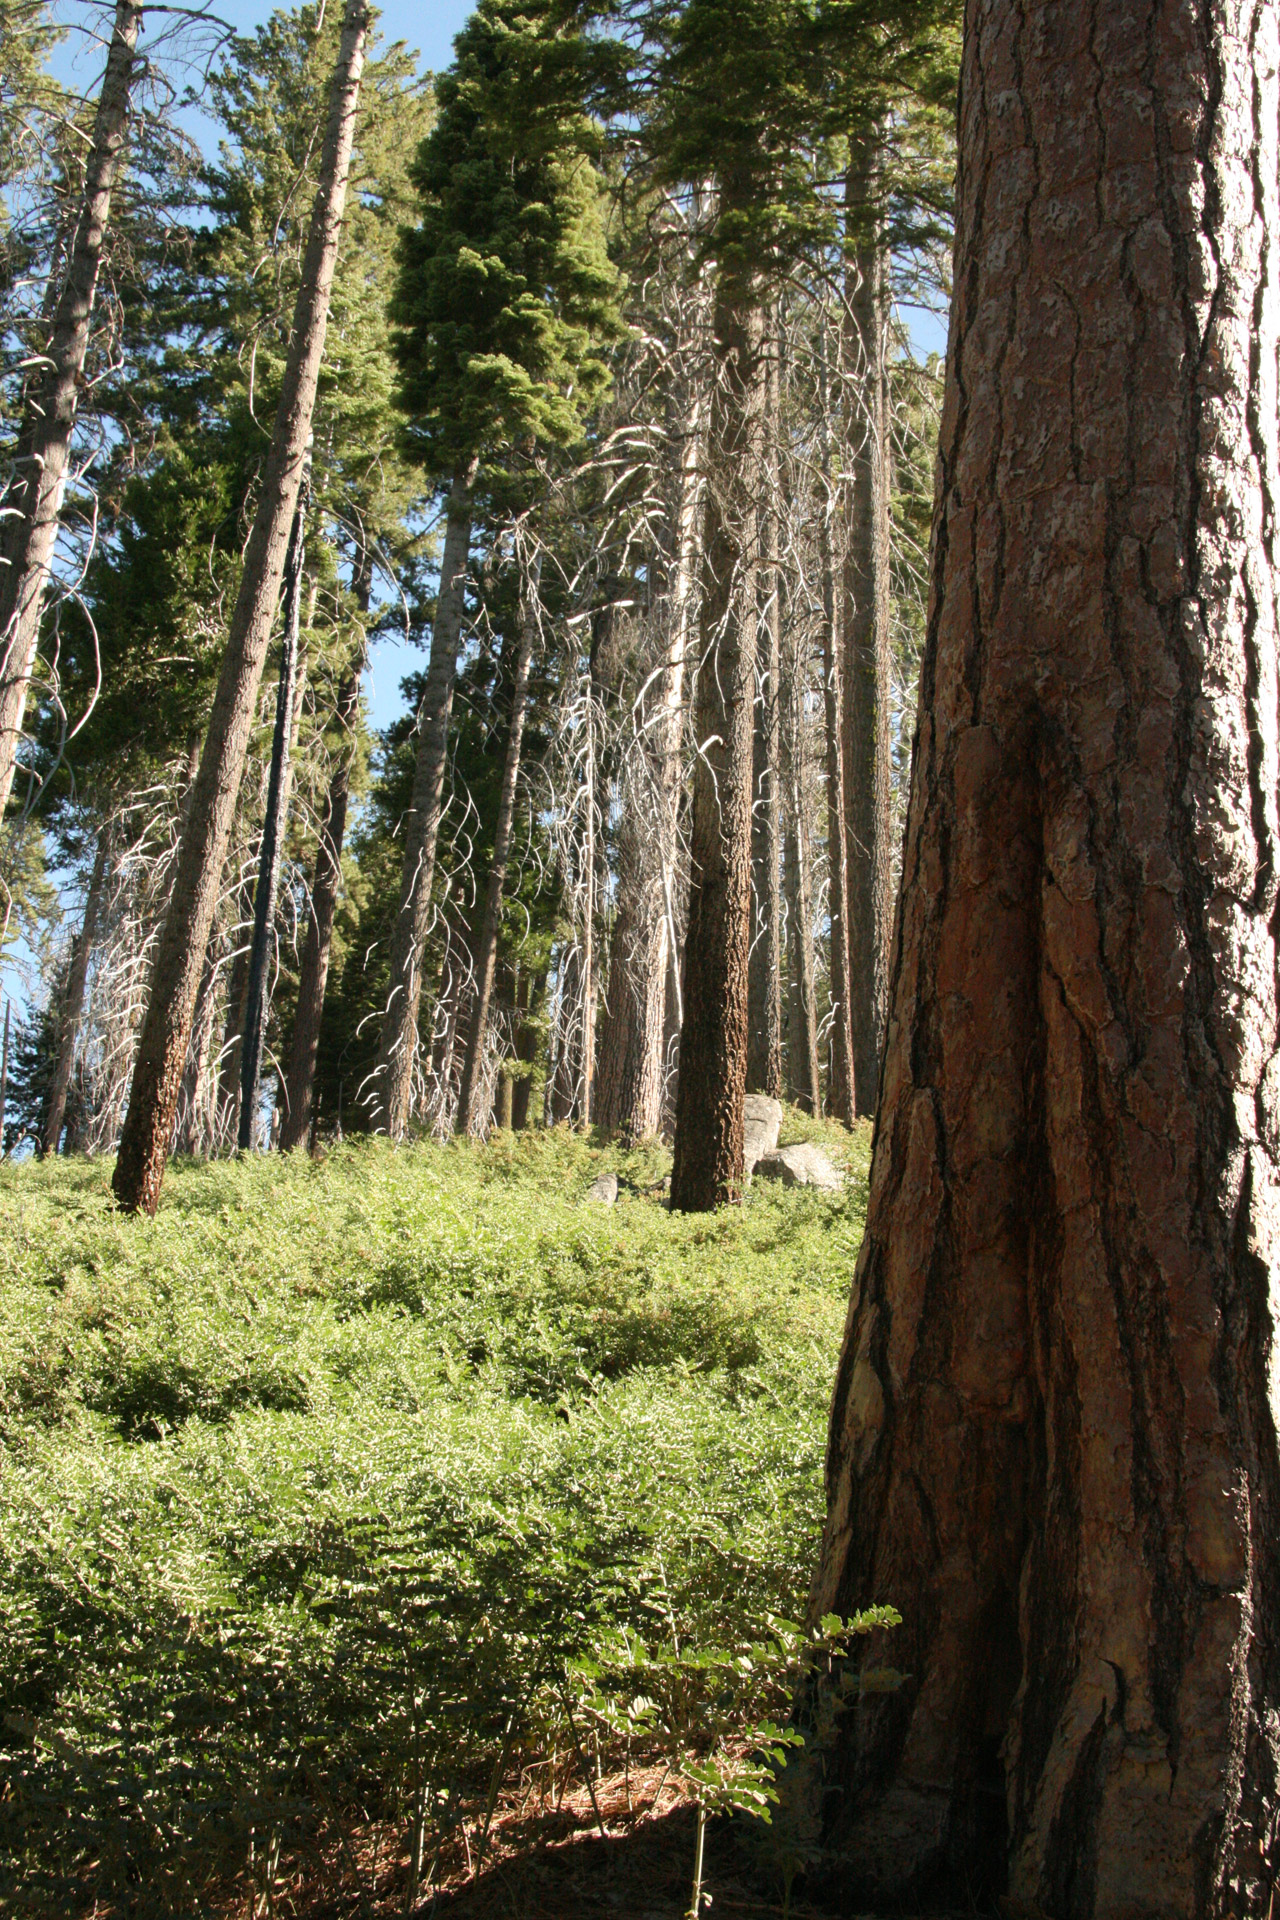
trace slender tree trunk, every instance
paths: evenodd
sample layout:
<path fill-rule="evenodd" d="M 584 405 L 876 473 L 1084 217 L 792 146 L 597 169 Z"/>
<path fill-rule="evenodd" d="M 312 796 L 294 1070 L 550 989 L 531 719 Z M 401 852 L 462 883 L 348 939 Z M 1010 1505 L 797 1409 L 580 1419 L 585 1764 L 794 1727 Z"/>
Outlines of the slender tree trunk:
<path fill-rule="evenodd" d="M 746 1081 L 751 888 L 751 792 L 757 592 L 756 516 L 763 455 L 764 318 L 758 290 L 723 278 L 717 294 L 714 334 L 718 371 L 710 423 L 705 586 L 701 611 L 701 654 L 696 703 L 697 758 L 693 782 L 690 884 L 671 1201 L 675 1210 L 707 1211 L 737 1196 L 743 1177 L 743 1105 Z"/>
<path fill-rule="evenodd" d="M 41 1133 L 41 1156 L 56 1153 L 64 1122 L 84 1001 L 88 971 L 107 866 L 108 836 L 105 827 L 100 834 L 88 886 L 84 916 L 69 971 L 62 1012 L 59 1052 L 49 1089 Z"/>
<path fill-rule="evenodd" d="M 574 1004 L 581 1008 L 581 962 L 579 949 L 574 947 L 561 956 L 558 989 L 560 1012 L 558 1043 L 548 1082 L 546 1098 L 546 1120 L 551 1125 L 572 1119 L 577 1104 L 580 1081 L 579 1071 L 581 1047 L 575 1053 L 572 1017 L 566 1019 L 563 1009 Z"/>
<path fill-rule="evenodd" d="M 473 466 L 456 476 L 450 495 L 429 667 L 418 722 L 419 738 L 411 805 L 405 821 L 405 849 L 399 906 L 391 940 L 389 997 L 382 1024 L 374 1094 L 375 1125 L 394 1139 L 403 1138 L 408 1124 L 416 1053 L 422 958 L 431 920 L 431 900 L 439 826 L 442 809 L 450 723 L 465 610 L 465 587 L 472 523 Z"/>
<path fill-rule="evenodd" d="M 786 816 L 783 859 L 790 954 L 788 1024 L 789 1093 L 792 1100 L 814 1116 L 821 1114 L 821 1087 L 819 1066 L 808 824 L 805 805 L 806 783 L 804 714 L 804 676 L 793 645 L 788 647 L 783 676 L 788 702 L 788 723 L 783 732 L 782 784 Z"/>
<path fill-rule="evenodd" d="M 769 343 L 765 378 L 767 462 L 760 516 L 760 598 L 758 695 L 753 756 L 753 892 L 756 917 L 749 976 L 748 1088 L 779 1100 L 783 1098 L 781 826 L 780 766 L 781 754 L 781 576 L 777 561 L 778 528 L 777 479 L 779 390 L 777 339 Z"/>
<path fill-rule="evenodd" d="M 320 831 L 310 895 L 310 910 L 301 958 L 297 1002 L 285 1088 L 284 1112 L 280 1136 L 281 1151 L 291 1151 L 309 1141 L 312 1127 L 316 1070 L 336 908 L 341 886 L 341 861 L 350 793 L 351 753 L 367 651 L 363 623 L 368 611 L 371 582 L 367 566 L 361 569 L 355 587 L 362 628 L 357 656 L 340 687 L 335 716 L 343 738 L 329 786 Z"/>
<path fill-rule="evenodd" d="M 178 1134 L 175 1151 L 190 1155 L 208 1150 L 211 1130 L 206 1105 L 206 1083 L 217 1009 L 220 936 L 215 932 L 207 950 L 192 1023 L 192 1035 L 180 1093 Z"/>
<path fill-rule="evenodd" d="M 0 499 L 0 727 L 0 819 L 11 794 L 28 693 L 37 653 L 41 618 L 59 528 L 79 392 L 88 347 L 95 294 L 115 183 L 127 130 L 137 41 L 144 8 L 135 0 L 118 0 L 104 75 L 97 104 L 82 200 L 64 279 L 54 311 L 45 371 L 31 383 L 14 458 L 14 478 Z"/>
<path fill-rule="evenodd" d="M 581 952 L 582 1081 L 579 1113 L 581 1126 L 586 1130 L 592 1123 L 595 1067 L 596 976 L 595 963 L 596 870 L 597 852 L 596 819 L 596 775 L 594 724 L 594 683 L 588 689 L 587 730 L 587 807 L 585 863 L 586 894 Z"/>
<path fill-rule="evenodd" d="M 538 1013 L 546 989 L 546 973 L 532 978 L 526 971 L 522 974 L 517 995 L 518 1010 L 523 1016 L 517 1030 L 515 1042 L 516 1061 L 530 1068 L 536 1060 L 542 1037 L 537 1023 Z M 512 1125 L 514 1130 L 524 1130 L 528 1124 L 531 1101 L 532 1077 L 527 1071 L 516 1079 L 513 1091 L 512 1110 Z"/>
<path fill-rule="evenodd" d="M 489 873 L 476 958 L 476 977 L 455 1127 L 462 1135 L 480 1131 L 486 1116 L 479 1111 L 483 1060 L 501 925 L 503 894 L 513 824 L 532 658 L 538 631 L 537 597 L 538 579 L 536 569 L 524 592 L 512 694 L 511 715 L 498 808 L 493 855 Z"/>
<path fill-rule="evenodd" d="M 618 849 L 618 907 L 610 944 L 607 1012 L 603 1019 L 596 1089 L 596 1124 L 605 1132 L 631 1142 L 656 1136 L 661 1123 L 663 1029 L 668 943 L 668 931 L 660 874 L 654 874 L 653 847 L 640 844 L 640 821 L 633 818 L 624 821 Z"/>
<path fill-rule="evenodd" d="M 242 1151 L 252 1150 L 257 1126 L 262 1057 L 268 1011 L 268 976 L 284 830 L 287 821 L 291 775 L 305 527 L 308 488 L 305 477 L 295 513 L 292 541 L 285 572 L 285 607 L 273 738 L 254 900 L 254 922 L 248 969 L 242 1046 L 238 1147 Z"/>
<path fill-rule="evenodd" d="M 235 950 L 228 980 L 225 1023 L 219 1058 L 217 1105 L 219 1136 L 228 1139 L 237 1133 L 241 1078 L 240 1064 L 248 975 L 250 947 L 246 944 Z"/>
<path fill-rule="evenodd" d="M 855 1072 L 852 1034 L 849 923 L 847 906 L 849 895 L 846 830 L 845 705 L 844 664 L 837 631 L 835 567 L 831 536 L 831 514 L 834 504 L 828 424 L 829 404 L 824 333 L 819 352 L 819 427 L 823 490 L 818 529 L 822 598 L 822 654 L 824 697 L 828 865 L 829 989 L 832 1004 L 829 1109 L 832 1117 L 849 1124 L 853 1121 Z"/>
<path fill-rule="evenodd" d="M 702 518 L 705 405 L 695 392 L 687 411 L 674 514 L 674 558 L 670 581 L 665 658 L 641 713 L 643 734 L 657 743 L 650 781 L 630 805 L 619 836 L 618 912 L 613 934 L 609 974 L 609 1013 L 602 1036 L 597 1105 L 598 1125 L 630 1142 L 656 1137 L 662 1127 L 666 1069 L 666 1017 L 679 834 L 678 819 L 683 773 L 684 708 L 688 658 L 694 635 L 693 621 Z"/>
<path fill-rule="evenodd" d="M 179 849 L 173 889 L 159 945 L 112 1188 L 123 1209 L 155 1212 L 173 1131 L 174 1117 L 199 979 L 212 922 L 305 462 L 341 229 L 368 25 L 367 0 L 347 0 L 297 304 L 275 425 L 194 793 L 191 812 Z"/>
<path fill-rule="evenodd" d="M 1280 15 L 1261 0 L 1067 8 L 1041 0 L 969 0 L 962 80 L 955 285 L 926 639 L 886 1056 L 866 1228 L 834 1401 L 828 1458 L 829 1514 L 814 1598 L 817 1613 L 892 1602 L 904 1623 L 874 1652 L 910 1675 L 897 1694 L 868 1697 L 839 1723 L 820 1794 L 844 1911 L 924 1901 L 929 1889 L 1066 1920 L 1267 1915 L 1280 1866 L 1280 1466 L 1275 1350 L 1280 1264 L 1277 578 Z"/>
<path fill-rule="evenodd" d="M 874 1111 L 884 1032 L 892 906 L 892 807 L 889 708 L 892 671 L 890 576 L 891 491 L 887 368 L 888 286 L 887 253 L 877 201 L 881 192 L 878 130 L 872 129 L 864 145 L 856 146 L 846 182 L 846 221 L 851 235 L 844 336 L 847 505 L 842 604 L 845 708 L 846 853 L 851 1025 L 855 1113 L 868 1116 Z"/>
<path fill-rule="evenodd" d="M 5 1157 L 4 1132 L 10 1048 L 11 1000 L 6 997 L 2 1047 L 0 1045 L 0 1158 Z"/>

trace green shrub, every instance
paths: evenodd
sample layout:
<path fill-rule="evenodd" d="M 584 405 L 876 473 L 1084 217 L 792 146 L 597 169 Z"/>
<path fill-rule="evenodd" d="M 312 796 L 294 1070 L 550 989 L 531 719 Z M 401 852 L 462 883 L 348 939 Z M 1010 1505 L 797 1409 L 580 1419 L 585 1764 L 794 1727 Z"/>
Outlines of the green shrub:
<path fill-rule="evenodd" d="M 210 1885 L 255 1873 L 358 1817 L 401 1824 L 420 1873 L 516 1757 L 567 1746 L 585 1662 L 602 1670 L 621 1632 L 691 1650 L 757 1640 L 802 1608 L 820 1517 L 827 1398 L 861 1220 L 862 1180 L 838 1199 L 768 1188 L 714 1218 L 673 1217 L 652 1197 L 666 1167 L 658 1149 L 619 1155 L 561 1131 L 470 1146 L 347 1145 L 319 1163 L 275 1158 L 173 1168 L 156 1221 L 127 1220 L 107 1210 L 108 1167 L 82 1162 L 0 1169 L 0 1430 L 0 1857 L 0 1896 L 24 1913 L 65 1913 L 99 1899 L 127 1913 L 200 1913 Z M 615 1210 L 582 1204 L 587 1184 L 605 1164 L 626 1184 Z"/>

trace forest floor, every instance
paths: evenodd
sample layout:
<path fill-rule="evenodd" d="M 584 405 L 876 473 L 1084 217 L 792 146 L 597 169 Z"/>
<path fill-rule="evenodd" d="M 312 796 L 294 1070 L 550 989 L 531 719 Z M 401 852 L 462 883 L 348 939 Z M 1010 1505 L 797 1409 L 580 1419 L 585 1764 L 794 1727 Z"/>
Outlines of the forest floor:
<path fill-rule="evenodd" d="M 16 1914 L 346 1916 L 679 1916 L 688 1910 L 697 1767 L 712 1768 L 711 1798 L 733 1801 L 807 1654 L 800 1629 L 822 1515 L 821 1469 L 828 1399 L 864 1211 L 867 1141 L 788 1116 L 783 1139 L 820 1136 L 851 1177 L 836 1197 L 762 1184 L 716 1217 L 672 1216 L 662 1203 L 663 1149 L 625 1153 L 562 1131 L 400 1149 L 352 1140 L 320 1157 L 174 1164 L 154 1222 L 111 1212 L 108 1163 L 79 1161 L 0 1168 L 0 1906 Z M 783 1806 L 773 1822 L 713 1820 L 706 1878 L 716 1913 L 775 1914 L 802 1839 Z M 621 1178 L 616 1208 L 585 1203 L 586 1188 L 607 1167 Z"/>

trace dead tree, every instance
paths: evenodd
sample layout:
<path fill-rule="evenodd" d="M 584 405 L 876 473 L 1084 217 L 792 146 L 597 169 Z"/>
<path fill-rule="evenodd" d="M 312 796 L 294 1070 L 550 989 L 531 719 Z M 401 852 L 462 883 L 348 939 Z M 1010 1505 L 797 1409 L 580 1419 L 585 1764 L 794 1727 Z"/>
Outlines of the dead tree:
<path fill-rule="evenodd" d="M 390 980 L 372 1096 L 375 1125 L 394 1139 L 402 1139 L 408 1124 L 418 1043 L 418 1017 L 422 988 L 422 957 L 431 922 L 433 883 L 447 767 L 449 729 L 464 625 L 466 580 L 473 518 L 472 491 L 476 467 L 474 463 L 456 476 L 447 501 L 445 536 L 429 666 L 418 718 L 418 746 L 411 806 L 404 822 L 404 855 L 399 906 L 391 938 Z"/>
<path fill-rule="evenodd" d="M 680 423 L 673 441 L 679 449 L 666 591 L 660 596 L 653 636 L 661 650 L 657 665 L 646 674 L 631 711 L 632 738 L 624 744 L 617 906 L 609 969 L 609 1006 L 602 1037 L 597 1122 L 604 1130 L 634 1141 L 654 1137 L 662 1125 L 666 1072 L 665 1043 L 668 976 L 676 949 L 675 915 L 680 863 L 680 803 L 685 781 L 686 697 L 695 647 L 707 406 L 697 365 L 680 384 Z"/>

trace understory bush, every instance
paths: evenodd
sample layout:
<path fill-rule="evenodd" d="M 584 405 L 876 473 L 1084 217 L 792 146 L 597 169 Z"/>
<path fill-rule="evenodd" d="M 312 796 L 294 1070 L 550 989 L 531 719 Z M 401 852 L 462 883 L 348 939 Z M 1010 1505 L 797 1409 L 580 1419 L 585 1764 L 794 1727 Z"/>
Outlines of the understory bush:
<path fill-rule="evenodd" d="M 13 1913 L 194 1914 L 249 1874 L 268 1900 L 277 1864 L 373 1819 L 403 1828 L 407 1910 L 460 1825 L 478 1835 L 504 1774 L 548 1752 L 666 1752 L 705 1768 L 724 1727 L 709 1710 L 715 1673 L 791 1659 L 819 1528 L 826 1406 L 865 1196 L 861 1155 L 843 1196 L 761 1187 L 717 1217 L 672 1217 L 659 1202 L 663 1155 L 602 1150 L 564 1131 L 442 1146 L 345 1145 L 316 1162 L 264 1157 L 174 1168 L 154 1222 L 108 1211 L 109 1166 L 84 1161 L 0 1169 L 0 1898 Z M 616 1209 L 583 1203 L 586 1185 L 606 1165 L 623 1183 Z M 671 1662 L 681 1672 L 680 1713 L 660 1709 Z"/>

